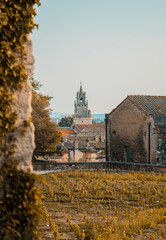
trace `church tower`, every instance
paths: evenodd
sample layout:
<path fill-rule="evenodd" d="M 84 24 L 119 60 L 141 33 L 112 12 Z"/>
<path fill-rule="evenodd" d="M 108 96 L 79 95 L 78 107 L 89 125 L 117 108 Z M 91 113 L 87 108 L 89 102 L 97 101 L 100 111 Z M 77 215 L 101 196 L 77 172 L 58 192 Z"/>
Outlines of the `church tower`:
<path fill-rule="evenodd" d="M 80 89 L 77 93 L 76 95 L 76 99 L 74 103 L 74 110 L 73 123 L 76 124 L 92 124 L 92 115 L 90 110 L 88 110 L 88 100 L 86 98 L 86 92 L 83 91 L 82 86 L 82 82 L 80 85 Z"/>

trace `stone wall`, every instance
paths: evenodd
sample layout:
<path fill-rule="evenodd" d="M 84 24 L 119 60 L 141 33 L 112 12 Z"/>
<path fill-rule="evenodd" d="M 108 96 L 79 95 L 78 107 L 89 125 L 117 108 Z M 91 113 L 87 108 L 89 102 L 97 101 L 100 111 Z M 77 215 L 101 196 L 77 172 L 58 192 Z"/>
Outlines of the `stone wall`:
<path fill-rule="evenodd" d="M 83 161 L 86 162 L 96 162 L 96 158 L 97 156 L 96 152 L 91 151 L 93 152 L 86 150 L 84 150 L 83 153 Z"/>
<path fill-rule="evenodd" d="M 34 142 L 34 127 L 31 120 L 31 114 L 32 110 L 31 106 L 32 94 L 32 87 L 28 79 L 31 75 L 34 69 L 34 61 L 32 49 L 32 42 L 29 37 L 29 39 L 25 44 L 25 51 L 27 55 L 25 56 L 24 57 L 25 69 L 28 77 L 26 82 L 24 83 L 23 88 L 18 91 L 15 96 L 14 101 L 13 109 L 17 112 L 18 116 L 17 123 L 17 130 L 15 134 L 17 140 L 16 145 L 17 143 L 17 148 L 15 154 L 15 158 L 19 160 L 19 166 L 20 168 L 25 170 L 28 168 L 32 170 L 32 156 L 35 145 Z M 24 121 L 26 121 L 30 123 L 30 125 L 24 128 L 26 132 L 24 136 L 21 132 L 20 128 L 24 127 Z"/>
<path fill-rule="evenodd" d="M 139 163 L 156 163 L 156 137 L 153 133 L 154 125 L 154 120 L 141 110 L 137 107 L 127 98 L 121 105 L 110 114 L 108 118 L 107 129 L 107 135 L 108 160 L 114 161 L 125 162 L 129 161 Z"/>
<path fill-rule="evenodd" d="M 78 148 L 70 150 L 69 155 L 69 162 L 76 162 L 80 161 L 83 157 L 83 153 L 81 151 L 80 152 Z"/>
<path fill-rule="evenodd" d="M 34 68 L 34 60 L 32 52 L 32 43 L 29 37 L 28 40 L 25 44 L 25 50 L 26 54 L 23 58 L 25 64 L 25 68 L 27 76 L 27 81 L 23 84 L 22 88 L 17 91 L 14 96 L 12 108 L 17 114 L 17 121 L 16 126 L 17 128 L 14 134 L 14 136 L 16 140 L 16 148 L 14 158 L 19 161 L 19 168 L 25 170 L 29 169 L 32 170 L 32 156 L 35 145 L 34 144 L 34 127 L 31 121 L 31 110 L 32 112 L 31 104 L 31 100 L 32 88 L 30 83 L 28 79 L 32 73 Z M 0 159 L 0 161 L 2 161 L 4 157 L 3 158 L 3 154 Z M 25 120 L 27 124 L 25 124 Z"/>
<path fill-rule="evenodd" d="M 160 156 L 157 157 L 159 157 L 158 161 L 161 162 L 166 162 L 166 115 L 159 115 L 155 117 L 155 130 L 154 134 L 156 135 L 157 139 L 157 149 L 160 153 Z"/>
<path fill-rule="evenodd" d="M 130 163 L 110 162 L 89 162 L 83 163 L 79 162 L 71 163 L 56 163 L 52 161 L 37 161 L 33 163 L 34 169 L 36 171 L 56 171 L 68 169 L 69 170 L 79 169 L 88 170 L 105 170 L 128 171 L 132 171 L 151 172 L 166 173 L 166 165 L 146 164 Z"/>

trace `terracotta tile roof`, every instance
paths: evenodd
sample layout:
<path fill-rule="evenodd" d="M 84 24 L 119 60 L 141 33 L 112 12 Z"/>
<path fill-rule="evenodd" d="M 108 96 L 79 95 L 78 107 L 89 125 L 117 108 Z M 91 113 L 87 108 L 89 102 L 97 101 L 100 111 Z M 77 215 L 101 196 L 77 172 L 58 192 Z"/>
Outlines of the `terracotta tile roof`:
<path fill-rule="evenodd" d="M 93 133 L 104 133 L 105 131 L 105 124 L 76 124 L 75 127 L 77 130 L 83 133 L 83 132 L 86 133 L 90 133 L 88 134 Z"/>
<path fill-rule="evenodd" d="M 127 98 L 132 102 L 138 107 L 149 115 L 157 115 L 159 114 L 164 115 L 162 114 L 166 115 L 166 96 L 160 96 L 142 95 L 129 95 Z"/>
<path fill-rule="evenodd" d="M 65 129 L 61 128 L 58 128 L 58 130 L 62 132 L 62 136 L 65 137 L 71 135 L 69 134 L 73 134 L 76 132 L 74 130 L 69 128 L 67 129 L 63 128 Z"/>

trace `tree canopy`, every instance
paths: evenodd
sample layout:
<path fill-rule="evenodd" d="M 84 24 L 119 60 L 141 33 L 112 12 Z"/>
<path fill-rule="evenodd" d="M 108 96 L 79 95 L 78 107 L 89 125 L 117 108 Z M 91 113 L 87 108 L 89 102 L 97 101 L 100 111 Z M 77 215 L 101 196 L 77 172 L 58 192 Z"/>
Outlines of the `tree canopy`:
<path fill-rule="evenodd" d="M 57 130 L 57 124 L 51 121 L 50 114 L 51 111 L 50 106 L 50 101 L 52 97 L 45 95 L 43 95 L 40 91 L 41 85 L 38 81 L 34 80 L 34 76 L 31 76 L 30 81 L 33 87 L 32 94 L 32 118 L 35 128 L 35 141 L 36 147 L 34 151 L 34 155 L 42 155 L 47 152 L 53 152 L 56 150 L 56 146 L 59 142 L 61 138 L 61 132 Z"/>
<path fill-rule="evenodd" d="M 62 127 L 70 127 L 71 126 L 73 122 L 73 118 L 70 116 L 66 117 L 68 116 L 61 118 L 60 123 L 59 121 L 59 126 Z"/>

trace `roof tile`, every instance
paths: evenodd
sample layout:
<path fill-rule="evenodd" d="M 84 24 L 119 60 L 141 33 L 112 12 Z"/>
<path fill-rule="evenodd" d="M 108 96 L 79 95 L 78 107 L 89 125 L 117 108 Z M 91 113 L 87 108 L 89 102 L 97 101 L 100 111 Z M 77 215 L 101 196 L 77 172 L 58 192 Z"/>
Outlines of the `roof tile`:
<path fill-rule="evenodd" d="M 136 106 L 140 108 L 149 115 L 155 115 L 162 114 L 160 115 L 166 114 L 166 96 L 160 96 L 142 95 L 130 95 L 128 96 L 129 100 L 130 100 L 135 103 Z"/>
<path fill-rule="evenodd" d="M 105 131 L 105 124 L 76 124 L 75 126 L 78 130 L 78 131 L 82 132 L 93 133 L 104 133 Z"/>

